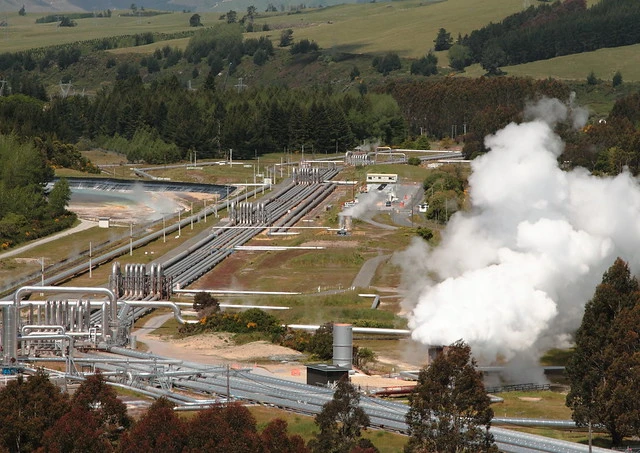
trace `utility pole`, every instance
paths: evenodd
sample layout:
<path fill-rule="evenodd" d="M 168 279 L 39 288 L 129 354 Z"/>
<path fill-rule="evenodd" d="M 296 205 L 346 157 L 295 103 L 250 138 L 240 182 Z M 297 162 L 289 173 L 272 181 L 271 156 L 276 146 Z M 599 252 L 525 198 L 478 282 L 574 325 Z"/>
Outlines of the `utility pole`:
<path fill-rule="evenodd" d="M 89 245 L 89 277 L 92 278 L 92 243 L 90 240 Z"/>
<path fill-rule="evenodd" d="M 163 243 L 166 243 L 166 228 L 165 221 L 165 217 L 164 214 L 162 219 L 163 221 Z"/>
<path fill-rule="evenodd" d="M 44 286 L 44 257 L 41 257 L 41 286 Z"/>
<path fill-rule="evenodd" d="M 132 221 L 130 221 L 130 256 L 132 256 Z"/>
<path fill-rule="evenodd" d="M 206 199 L 203 199 L 204 205 L 204 223 L 208 222 L 207 221 L 206 203 Z"/>
<path fill-rule="evenodd" d="M 182 237 L 181 236 L 181 211 L 179 207 L 178 212 L 179 216 L 178 227 L 179 227 L 178 232 L 179 230 L 178 238 Z"/>
<path fill-rule="evenodd" d="M 227 364 L 227 377 L 226 381 L 227 401 L 226 403 L 227 407 L 229 406 L 231 397 L 230 392 L 230 366 L 231 365 Z"/>
<path fill-rule="evenodd" d="M 191 202 L 191 210 L 190 208 L 191 213 L 190 218 L 191 220 L 190 225 L 190 229 L 193 230 L 193 215 L 194 217 L 193 208 L 193 202 Z"/>

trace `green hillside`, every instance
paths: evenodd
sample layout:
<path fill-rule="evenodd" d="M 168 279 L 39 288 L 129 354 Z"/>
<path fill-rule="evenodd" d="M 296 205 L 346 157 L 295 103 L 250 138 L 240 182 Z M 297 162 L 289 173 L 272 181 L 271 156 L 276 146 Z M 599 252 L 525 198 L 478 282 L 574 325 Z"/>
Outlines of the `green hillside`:
<path fill-rule="evenodd" d="M 266 35 L 277 45 L 282 29 L 292 28 L 294 40 L 307 39 L 317 42 L 323 51 L 367 55 L 395 52 L 405 59 L 420 58 L 431 48 L 438 29 L 445 28 L 455 37 L 501 19 L 522 9 L 523 0 L 435 0 L 429 1 L 403 0 L 390 2 L 347 4 L 317 9 L 306 9 L 294 14 L 280 13 L 260 14 L 255 21 L 258 25 L 268 24 L 271 31 L 245 34 L 245 38 Z M 12 52 L 51 45 L 70 43 L 110 36 L 145 33 L 170 33 L 195 31 L 189 25 L 190 13 L 177 12 L 142 18 L 114 15 L 110 18 L 78 19 L 76 27 L 58 27 L 56 23 L 34 24 L 39 14 L 18 15 L 16 11 L 2 15 L 9 25 L 0 29 L 1 51 Z M 539 78 L 584 79 L 592 70 L 600 79 L 609 80 L 615 71 L 621 70 L 625 81 L 640 81 L 640 67 L 633 61 L 640 47 L 636 45 L 567 56 L 505 68 L 507 74 Z M 157 48 L 167 45 L 184 49 L 188 42 L 188 38 L 168 41 L 158 41 L 151 45 L 110 51 L 120 55 L 128 53 L 150 53 Z M 206 27 L 220 22 L 220 13 L 216 12 L 201 13 L 201 21 Z M 467 69 L 463 76 L 480 76 L 484 72 L 477 64 Z M 439 65 L 445 69 L 448 64 L 447 52 L 438 52 Z M 395 76 L 408 76 L 408 62 Z M 252 68 L 252 77 L 260 77 L 260 68 Z M 267 65 L 262 69 L 273 72 L 273 65 Z M 598 0 L 588 0 L 590 6 Z"/>
<path fill-rule="evenodd" d="M 592 70 L 598 78 L 605 81 L 610 81 L 617 70 L 622 72 L 625 81 L 640 81 L 640 66 L 637 58 L 640 53 L 640 44 L 635 45 L 602 49 L 592 52 L 571 55 L 514 66 L 503 67 L 503 69 L 508 75 L 517 76 L 528 76 L 536 78 L 545 78 L 549 77 L 566 80 L 585 79 Z M 466 76 L 475 77 L 485 73 L 479 65 L 474 65 L 466 69 Z"/>

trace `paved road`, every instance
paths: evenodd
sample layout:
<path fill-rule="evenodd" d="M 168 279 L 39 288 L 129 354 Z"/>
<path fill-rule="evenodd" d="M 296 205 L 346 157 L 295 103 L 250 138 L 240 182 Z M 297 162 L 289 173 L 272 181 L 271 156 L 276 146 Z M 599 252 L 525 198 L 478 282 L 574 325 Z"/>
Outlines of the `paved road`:
<path fill-rule="evenodd" d="M 358 288 L 366 288 L 370 286 L 379 265 L 383 263 L 387 259 L 392 255 L 379 255 L 366 261 L 363 265 L 353 281 L 352 286 Z"/>
<path fill-rule="evenodd" d="M 95 226 L 99 223 L 93 221 L 85 220 L 81 220 L 81 223 L 75 227 L 63 231 L 34 241 L 18 248 L 3 252 L 0 252 L 0 259 L 3 259 L 18 255 L 28 250 L 48 242 L 85 230 Z"/>

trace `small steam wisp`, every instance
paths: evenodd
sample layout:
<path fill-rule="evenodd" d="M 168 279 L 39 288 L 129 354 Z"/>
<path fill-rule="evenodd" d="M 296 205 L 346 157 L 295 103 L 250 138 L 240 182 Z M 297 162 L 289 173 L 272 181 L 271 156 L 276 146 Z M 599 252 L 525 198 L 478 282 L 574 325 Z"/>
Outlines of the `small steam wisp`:
<path fill-rule="evenodd" d="M 552 129 L 554 122 L 569 120 L 576 126 L 584 125 L 585 111 L 555 100 L 545 99 L 527 109 L 525 117 L 531 119 L 521 124 L 511 124 L 485 140 L 489 153 L 472 162 L 472 174 L 469 179 L 470 211 L 457 213 L 449 222 L 438 247 L 431 249 L 419 240 L 396 258 L 404 267 L 412 285 L 404 304 L 410 311 L 409 325 L 414 339 L 424 344 L 445 345 L 463 339 L 470 344 L 479 360 L 494 361 L 498 356 L 508 360 L 526 352 L 535 354 L 549 347 L 565 345 L 570 334 L 580 323 L 585 302 L 590 299 L 603 274 L 618 255 L 629 262 L 633 271 L 640 263 L 640 186 L 627 171 L 615 177 L 594 177 L 585 170 L 562 171 L 556 163 L 564 145 Z"/>

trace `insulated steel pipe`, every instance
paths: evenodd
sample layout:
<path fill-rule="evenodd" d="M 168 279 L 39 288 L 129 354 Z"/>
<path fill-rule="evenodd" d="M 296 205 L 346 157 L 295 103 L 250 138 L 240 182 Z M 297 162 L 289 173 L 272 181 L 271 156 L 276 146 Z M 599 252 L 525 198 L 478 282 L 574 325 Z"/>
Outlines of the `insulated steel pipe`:
<path fill-rule="evenodd" d="M 35 286 L 26 286 L 20 288 L 15 292 L 13 300 L 13 305 L 3 310 L 5 333 L 3 336 L 5 353 L 10 360 L 12 358 L 17 359 L 17 343 L 19 319 L 18 319 L 20 306 L 22 299 L 26 294 L 34 292 L 47 293 L 100 294 L 107 296 L 110 304 L 109 317 L 111 338 L 115 338 L 118 330 L 117 309 L 117 298 L 113 291 L 107 288 L 93 287 L 94 288 L 78 287 Z M 104 324 L 103 330 L 107 328 Z"/>

